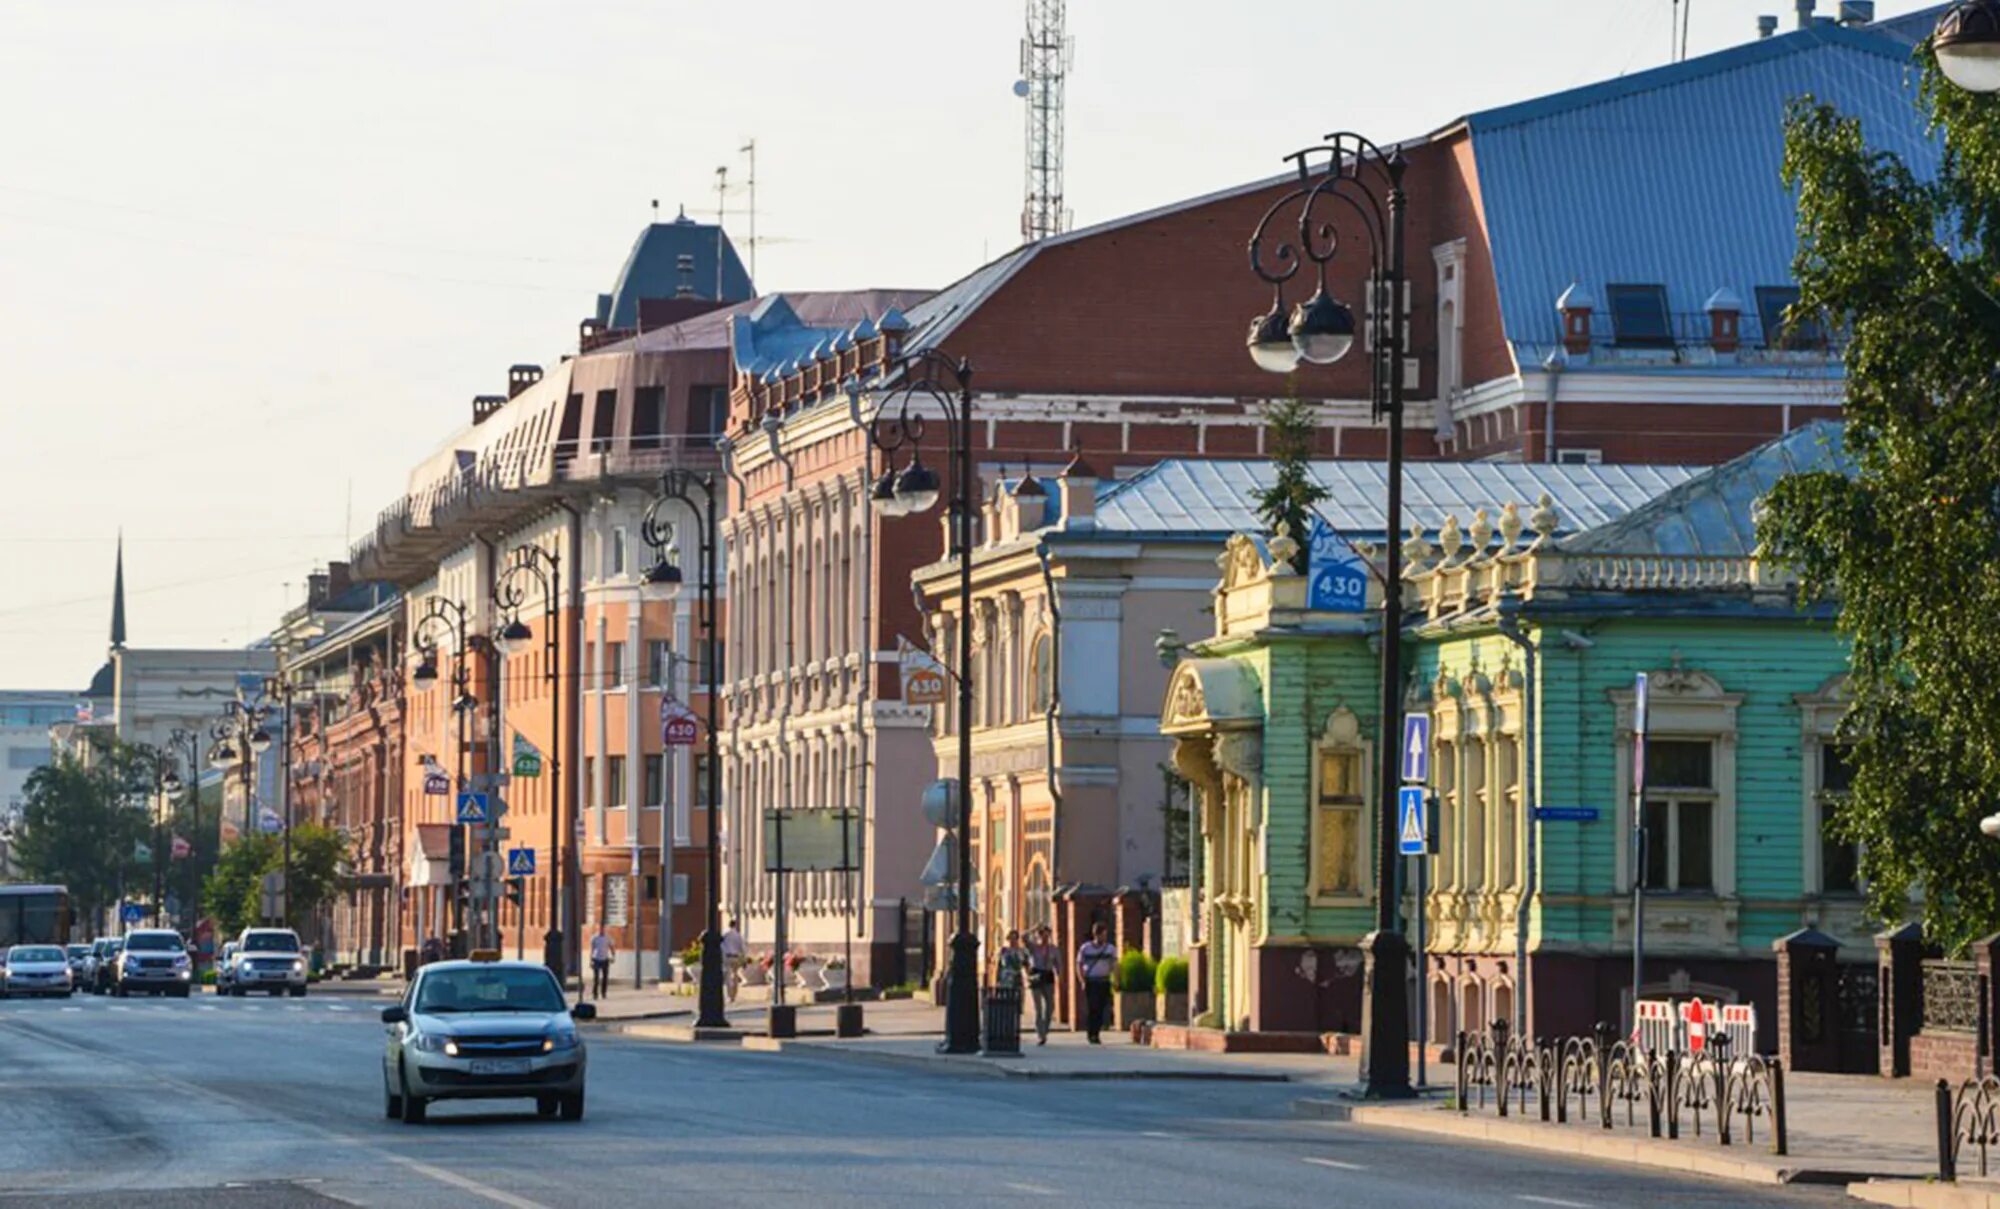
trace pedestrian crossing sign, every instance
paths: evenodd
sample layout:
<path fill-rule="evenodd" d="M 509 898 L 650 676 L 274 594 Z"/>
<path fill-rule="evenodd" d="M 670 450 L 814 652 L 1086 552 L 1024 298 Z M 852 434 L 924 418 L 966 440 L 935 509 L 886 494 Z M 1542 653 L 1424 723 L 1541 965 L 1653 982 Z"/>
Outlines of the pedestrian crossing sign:
<path fill-rule="evenodd" d="M 1422 856 L 1428 852 L 1428 830 L 1426 816 L 1426 802 L 1427 792 L 1423 786 L 1406 786 L 1399 789 L 1399 853 L 1405 856 Z"/>
<path fill-rule="evenodd" d="M 532 848 L 514 848 L 507 851 L 507 873 L 509 877 L 525 877 L 534 876 L 536 872 L 536 851 Z"/>

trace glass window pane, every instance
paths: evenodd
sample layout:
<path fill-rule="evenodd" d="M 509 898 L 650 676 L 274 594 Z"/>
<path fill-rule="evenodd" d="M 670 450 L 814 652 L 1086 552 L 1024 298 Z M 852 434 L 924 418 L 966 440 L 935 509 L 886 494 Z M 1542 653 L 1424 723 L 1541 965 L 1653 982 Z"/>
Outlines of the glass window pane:
<path fill-rule="evenodd" d="M 1683 801 L 1676 803 L 1677 821 L 1679 830 L 1678 875 L 1675 888 L 1683 890 L 1712 888 L 1712 804 L 1705 802 Z"/>
<path fill-rule="evenodd" d="M 1647 801 L 1644 816 L 1645 884 L 1648 888 L 1671 888 L 1668 876 L 1670 849 L 1668 834 L 1669 804 L 1657 801 Z"/>
<path fill-rule="evenodd" d="M 1670 788 L 1707 790 L 1712 788 L 1712 744 L 1705 740 L 1649 740 L 1646 749 L 1646 786 L 1649 790 Z"/>
<path fill-rule="evenodd" d="M 1609 284 L 1606 289 L 1615 340 L 1617 344 L 1659 347 L 1669 346 L 1673 343 L 1671 323 L 1664 286 L 1655 284 Z"/>
<path fill-rule="evenodd" d="M 1321 802 L 1359 802 L 1361 797 L 1360 778 L 1360 757 L 1358 752 L 1350 750 L 1322 752 L 1320 768 L 1321 775 L 1320 798 Z"/>
<path fill-rule="evenodd" d="M 1821 774 L 1820 787 L 1823 793 L 1846 793 L 1851 787 L 1853 772 L 1850 749 L 1846 745 L 1830 743 L 1821 745 Z"/>
<path fill-rule="evenodd" d="M 1317 887 L 1321 894 L 1353 893 L 1359 891 L 1358 878 L 1360 827 L 1360 810 L 1352 805 L 1320 809 L 1320 819 Z"/>

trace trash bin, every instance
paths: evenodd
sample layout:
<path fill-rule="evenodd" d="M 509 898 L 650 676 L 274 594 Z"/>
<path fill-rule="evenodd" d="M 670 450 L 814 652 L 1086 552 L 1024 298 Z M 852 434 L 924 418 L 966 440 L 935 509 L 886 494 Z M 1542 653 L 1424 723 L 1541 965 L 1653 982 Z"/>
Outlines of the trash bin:
<path fill-rule="evenodd" d="M 983 1051 L 989 1055 L 1020 1055 L 1020 1025 L 1022 1010 L 1022 992 L 1020 986 L 997 986 L 988 988 L 985 995 L 985 1027 Z"/>

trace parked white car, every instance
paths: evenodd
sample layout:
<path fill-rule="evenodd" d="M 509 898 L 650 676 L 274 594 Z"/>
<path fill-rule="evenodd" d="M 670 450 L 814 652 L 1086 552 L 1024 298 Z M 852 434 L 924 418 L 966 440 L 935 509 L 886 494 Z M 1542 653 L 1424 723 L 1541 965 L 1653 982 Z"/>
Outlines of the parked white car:
<path fill-rule="evenodd" d="M 7 950 L 0 974 L 0 998 L 31 995 L 58 996 L 68 997 L 73 993 L 74 985 L 67 953 L 60 945 L 15 945 Z"/>

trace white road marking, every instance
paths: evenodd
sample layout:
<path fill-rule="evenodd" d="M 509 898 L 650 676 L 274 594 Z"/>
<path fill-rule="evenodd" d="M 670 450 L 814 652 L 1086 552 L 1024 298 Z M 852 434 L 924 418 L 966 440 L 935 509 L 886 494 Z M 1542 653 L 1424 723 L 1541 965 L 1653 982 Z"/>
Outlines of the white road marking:
<path fill-rule="evenodd" d="M 295 1013 L 303 1012 L 305 1009 L 300 1006 L 286 1006 L 284 1010 Z"/>
<path fill-rule="evenodd" d="M 63 1012 L 80 1012 L 84 1010 L 80 1007 L 72 1006 L 66 1006 L 59 1009 Z"/>
<path fill-rule="evenodd" d="M 1164 1131 L 1151 1130 L 1153 1131 L 1143 1131 L 1141 1136 L 1158 1139 L 1177 1140 L 1179 1135 Z"/>
<path fill-rule="evenodd" d="M 208 1012 L 213 1012 L 219 1010 L 215 1005 L 203 1004 L 197 1006 L 197 1010 Z"/>
<path fill-rule="evenodd" d="M 242 1010 L 254 1012 L 263 1010 L 263 1005 L 245 1004 Z"/>
<path fill-rule="evenodd" d="M 1530 1203 L 1562 1207 L 1562 1209 L 1594 1209 L 1589 1203 L 1530 1194 L 1517 1194 L 1516 1199 Z"/>
<path fill-rule="evenodd" d="M 131 1006 L 114 1004 L 109 1006 L 109 1010 L 116 1012 L 128 1012 L 132 1010 Z"/>
<path fill-rule="evenodd" d="M 350 1012 L 352 1009 L 346 1006 L 334 1004 L 326 1004 L 325 1007 L 328 1012 L 343 1013 Z"/>
<path fill-rule="evenodd" d="M 1034 1195 L 1053 1196 L 1058 1195 L 1057 1190 L 1034 1184 L 1019 1182 L 1008 1182 L 1003 1186 L 1016 1191 Z"/>
<path fill-rule="evenodd" d="M 1306 1157 L 1302 1160 L 1306 1163 L 1340 1170 L 1355 1171 L 1364 1171 L 1368 1169 L 1365 1165 L 1324 1158 L 1312 1157 Z"/>
<path fill-rule="evenodd" d="M 541 1203 L 517 1196 L 455 1172 L 391 1153 L 384 1156 L 389 1160 L 432 1179 L 514 1209 L 549 1209 Z"/>

